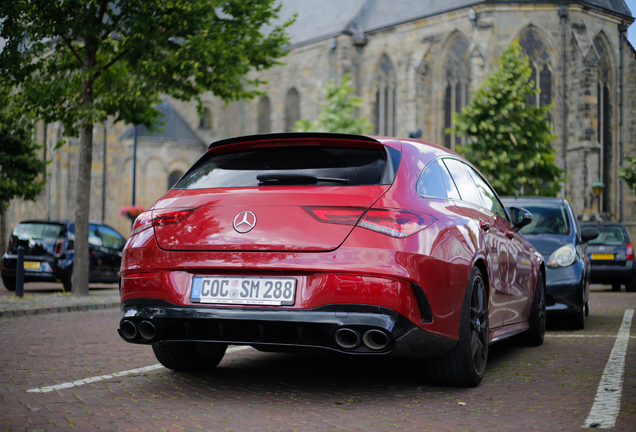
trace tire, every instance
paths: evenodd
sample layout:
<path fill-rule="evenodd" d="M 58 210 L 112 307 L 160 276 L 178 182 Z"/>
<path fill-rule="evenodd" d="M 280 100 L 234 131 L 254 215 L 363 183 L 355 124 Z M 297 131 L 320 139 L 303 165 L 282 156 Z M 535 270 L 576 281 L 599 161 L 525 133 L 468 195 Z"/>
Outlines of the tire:
<path fill-rule="evenodd" d="M 620 292 L 621 288 L 621 284 L 619 283 L 613 283 L 612 286 L 612 291 L 615 292 Z"/>
<path fill-rule="evenodd" d="M 152 345 L 155 356 L 160 363 L 167 368 L 179 372 L 208 372 L 213 370 L 221 361 L 227 349 L 227 344 L 212 343 L 198 344 L 189 343 L 186 344 Z"/>
<path fill-rule="evenodd" d="M 427 366 L 427 373 L 430 381 L 438 385 L 464 387 L 476 387 L 481 381 L 485 373 L 488 354 L 489 331 L 488 318 L 488 302 L 485 282 L 479 269 L 475 267 L 471 273 L 462 309 L 460 321 L 459 338 L 456 345 L 449 353 L 431 360 Z"/>
<path fill-rule="evenodd" d="M 571 329 L 576 330 L 583 330 L 585 326 L 586 316 L 589 314 L 585 312 L 588 307 L 587 302 L 582 306 L 581 310 L 569 318 L 569 325 Z"/>
<path fill-rule="evenodd" d="M 543 344 L 545 335 L 546 323 L 547 316 L 546 311 L 545 283 L 542 274 L 540 274 L 536 286 L 532 305 L 528 321 L 530 328 L 516 337 L 517 341 L 526 346 L 539 346 Z"/>
<path fill-rule="evenodd" d="M 628 282 L 626 284 L 626 292 L 636 292 L 636 280 L 632 280 Z"/>
<path fill-rule="evenodd" d="M 2 277 L 2 280 L 5 287 L 8 291 L 14 292 L 16 289 L 16 280 L 15 278 L 7 277 Z"/>

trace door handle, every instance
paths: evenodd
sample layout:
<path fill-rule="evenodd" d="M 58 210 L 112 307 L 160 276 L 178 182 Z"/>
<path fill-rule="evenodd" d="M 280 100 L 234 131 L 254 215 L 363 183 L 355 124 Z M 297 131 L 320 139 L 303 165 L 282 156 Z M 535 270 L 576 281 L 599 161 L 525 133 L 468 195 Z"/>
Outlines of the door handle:
<path fill-rule="evenodd" d="M 507 231 L 506 229 L 505 234 L 509 239 L 513 239 L 515 236 L 515 235 L 514 231 L 508 230 Z"/>
<path fill-rule="evenodd" d="M 489 223 L 482 220 L 479 221 L 480 228 L 484 231 L 488 231 L 490 229 L 490 225 Z"/>

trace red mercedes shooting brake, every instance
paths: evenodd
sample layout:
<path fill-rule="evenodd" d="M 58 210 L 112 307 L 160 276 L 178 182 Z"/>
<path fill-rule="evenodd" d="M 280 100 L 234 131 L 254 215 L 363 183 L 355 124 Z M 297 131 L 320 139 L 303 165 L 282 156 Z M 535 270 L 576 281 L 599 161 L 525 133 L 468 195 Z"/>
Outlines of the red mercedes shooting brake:
<path fill-rule="evenodd" d="M 212 143 L 204 156 L 169 191 L 136 220 L 124 251 L 121 272 L 121 317 L 119 333 L 127 342 L 151 345 L 158 360 L 169 369 L 192 372 L 212 370 L 221 360 L 228 344 L 249 345 L 264 351 L 322 350 L 353 355 L 389 355 L 422 358 L 423 370 L 434 383 L 456 386 L 478 386 L 485 371 L 489 344 L 513 335 L 528 345 L 541 345 L 545 331 L 545 267 L 542 257 L 518 231 L 533 218 L 525 209 L 512 208 L 509 214 L 487 181 L 466 161 L 441 146 L 417 140 L 320 133 L 292 133 L 237 137 Z"/>

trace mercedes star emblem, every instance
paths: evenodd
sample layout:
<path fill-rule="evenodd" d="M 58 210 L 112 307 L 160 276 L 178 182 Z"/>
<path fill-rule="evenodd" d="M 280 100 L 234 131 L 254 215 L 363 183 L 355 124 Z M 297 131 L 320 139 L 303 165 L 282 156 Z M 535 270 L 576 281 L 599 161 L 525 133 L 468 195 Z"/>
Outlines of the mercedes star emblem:
<path fill-rule="evenodd" d="M 246 233 L 252 230 L 256 223 L 256 217 L 254 213 L 250 211 L 243 211 L 238 214 L 234 219 L 233 224 L 235 230 L 240 233 Z"/>

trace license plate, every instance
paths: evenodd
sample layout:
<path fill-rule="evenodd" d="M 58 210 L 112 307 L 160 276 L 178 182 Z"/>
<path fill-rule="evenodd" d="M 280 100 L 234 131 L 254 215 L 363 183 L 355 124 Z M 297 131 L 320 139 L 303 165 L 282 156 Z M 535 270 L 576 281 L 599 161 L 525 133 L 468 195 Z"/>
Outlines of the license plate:
<path fill-rule="evenodd" d="M 233 304 L 252 305 L 293 305 L 295 297 L 296 279 L 287 277 L 246 277 L 224 276 L 195 276 L 193 280 L 190 300 L 195 303 Z"/>
<path fill-rule="evenodd" d="M 24 269 L 29 270 L 36 271 L 40 271 L 41 267 L 41 263 L 39 262 L 28 261 L 24 261 L 23 266 L 24 264 Z"/>
<path fill-rule="evenodd" d="M 594 260 L 613 260 L 614 258 L 614 254 L 602 254 L 599 253 L 595 254 L 591 254 L 591 259 Z"/>

